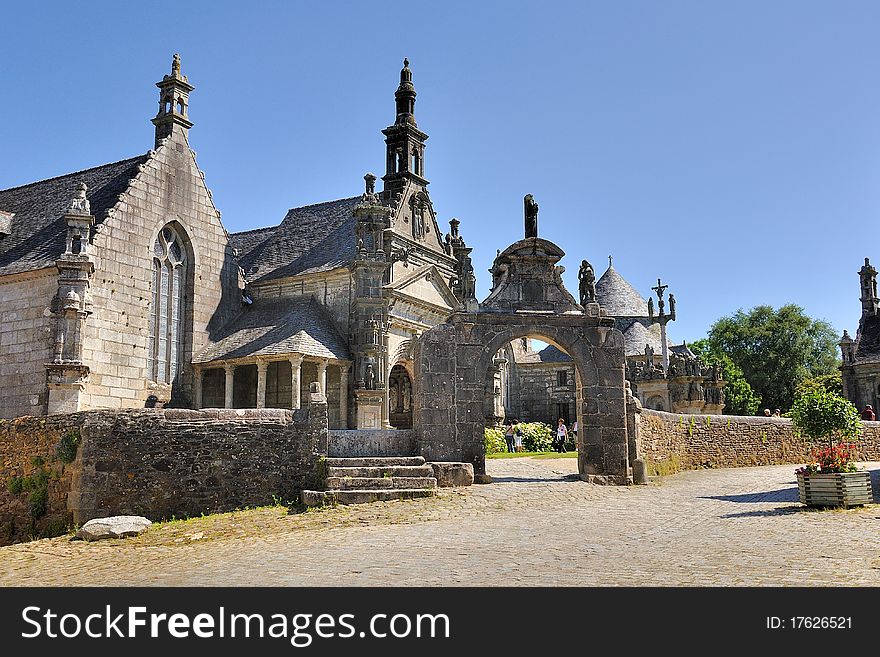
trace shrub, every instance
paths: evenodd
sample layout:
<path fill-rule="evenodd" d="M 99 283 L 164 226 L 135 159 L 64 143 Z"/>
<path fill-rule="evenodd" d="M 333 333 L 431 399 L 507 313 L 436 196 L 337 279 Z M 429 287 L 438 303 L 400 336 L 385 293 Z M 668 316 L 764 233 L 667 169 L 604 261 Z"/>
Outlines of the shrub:
<path fill-rule="evenodd" d="M 484 430 L 484 435 L 485 451 L 487 455 L 490 454 L 505 452 L 507 451 L 507 447 L 503 429 L 498 427 L 486 427 Z"/>
<path fill-rule="evenodd" d="M 861 432 L 861 420 L 857 409 L 852 403 L 835 393 L 819 388 L 812 388 L 804 392 L 795 402 L 791 410 L 791 416 L 795 429 L 811 441 L 828 441 L 829 445 L 822 449 L 814 450 L 811 455 L 811 462 L 796 471 L 798 474 L 848 472 L 856 471 L 855 459 L 856 455 L 856 445 L 845 442 L 859 436 Z"/>
<path fill-rule="evenodd" d="M 552 450 L 554 431 L 548 424 L 537 422 L 530 422 L 528 423 L 521 423 L 517 426 L 523 431 L 523 446 L 526 451 L 542 452 Z"/>
<path fill-rule="evenodd" d="M 809 439 L 813 441 L 828 440 L 829 444 L 857 438 L 861 432 L 861 420 L 857 409 L 851 402 L 834 393 L 816 388 L 807 391 L 796 400 L 790 412 L 795 428 Z"/>
<path fill-rule="evenodd" d="M 69 430 L 62 435 L 55 450 L 56 456 L 61 462 L 69 464 L 75 460 L 79 444 L 81 439 L 78 431 L 74 430 Z"/>

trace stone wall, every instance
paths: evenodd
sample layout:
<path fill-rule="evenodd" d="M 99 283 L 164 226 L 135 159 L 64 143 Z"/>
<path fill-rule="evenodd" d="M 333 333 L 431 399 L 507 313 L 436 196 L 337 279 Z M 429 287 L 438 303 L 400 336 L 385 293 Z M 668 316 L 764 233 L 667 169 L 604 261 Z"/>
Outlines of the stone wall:
<path fill-rule="evenodd" d="M 75 472 L 75 464 L 67 462 L 75 455 L 72 446 L 66 454 L 59 450 L 64 435 L 68 445 L 75 445 L 86 413 L 42 417 L 24 417 L 12 420 L 0 420 L 0 545 L 64 533 L 73 520 L 67 505 L 68 495 Z"/>
<path fill-rule="evenodd" d="M 0 422 L 0 544 L 26 540 L 32 536 L 57 535 L 92 518 L 118 514 L 144 515 L 153 521 L 269 504 L 274 500 L 295 501 L 301 489 L 318 485 L 321 457 L 327 450 L 327 406 L 322 397 L 302 410 L 265 409 L 229 410 L 150 409 L 82 412 L 45 418 L 29 417 Z M 65 436 L 79 438 L 78 448 L 66 461 L 58 444 L 64 444 Z M 46 510 L 33 514 L 34 500 L 45 494 Z"/>
<path fill-rule="evenodd" d="M 575 369 L 571 362 L 550 363 L 517 363 L 519 378 L 519 391 L 521 407 L 521 414 L 513 413 L 516 417 L 524 421 L 535 422 L 543 422 L 555 427 L 560 416 L 570 424 L 576 419 L 576 392 Z M 560 386 L 558 372 L 565 371 L 566 383 Z M 558 405 L 563 404 L 568 410 L 560 415 Z"/>
<path fill-rule="evenodd" d="M 0 277 L 0 306 L 2 313 L 0 324 L 0 377 L 3 393 L 0 397 L 0 417 L 7 418 L 44 414 L 47 400 L 46 373 L 46 364 L 53 360 L 54 319 L 49 309 L 58 287 L 58 273 L 56 267 L 52 268 Z"/>
<path fill-rule="evenodd" d="M 329 435 L 328 457 L 406 456 L 418 454 L 418 447 L 413 431 L 407 430 L 330 430 Z"/>
<path fill-rule="evenodd" d="M 225 230 L 185 137 L 177 132 L 155 151 L 105 220 L 95 231 L 94 249 L 96 269 L 91 280 L 92 314 L 85 323 L 83 362 L 92 368 L 80 408 L 122 408 L 143 407 L 147 396 L 154 393 L 162 400 L 169 399 L 169 386 L 152 384 L 148 366 L 149 317 L 152 279 L 153 245 L 161 228 L 170 222 L 176 222 L 190 242 L 188 261 L 190 275 L 184 312 L 189 321 L 184 323 L 185 343 L 175 405 L 190 406 L 192 383 L 191 355 L 205 346 L 210 338 L 240 310 L 238 270 Z"/>
<path fill-rule="evenodd" d="M 650 474 L 667 474 L 680 470 L 702 468 L 741 467 L 776 464 L 803 464 L 807 459 L 813 446 L 797 434 L 788 418 L 749 417 L 718 415 L 682 415 L 644 409 L 640 414 L 642 456 L 647 460 Z M 861 439 L 856 441 L 859 446 L 860 460 L 880 460 L 880 422 L 865 422 Z"/>

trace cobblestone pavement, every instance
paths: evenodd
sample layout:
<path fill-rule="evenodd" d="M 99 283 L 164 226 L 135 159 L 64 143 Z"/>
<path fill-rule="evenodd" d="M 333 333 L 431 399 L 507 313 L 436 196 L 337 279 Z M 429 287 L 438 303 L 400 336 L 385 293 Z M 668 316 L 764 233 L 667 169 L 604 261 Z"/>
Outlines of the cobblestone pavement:
<path fill-rule="evenodd" d="M 0 585 L 699 585 L 880 585 L 880 506 L 818 512 L 799 506 L 793 466 L 690 471 L 662 478 L 648 486 L 606 487 L 575 481 L 576 459 L 521 459 L 489 460 L 489 470 L 497 483 L 463 489 L 443 489 L 438 498 L 334 508 L 291 515 L 276 507 L 156 525 L 139 538 L 87 543 L 63 537 L 0 548 Z M 880 490 L 880 463 L 871 463 L 875 492 Z"/>

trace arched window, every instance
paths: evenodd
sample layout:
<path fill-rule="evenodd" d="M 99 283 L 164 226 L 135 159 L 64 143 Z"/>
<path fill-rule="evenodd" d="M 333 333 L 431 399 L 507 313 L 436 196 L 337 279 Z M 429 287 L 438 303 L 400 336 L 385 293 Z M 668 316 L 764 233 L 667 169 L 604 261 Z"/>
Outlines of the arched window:
<path fill-rule="evenodd" d="M 183 351 L 183 326 L 185 286 L 187 278 L 186 273 L 186 251 L 183 239 L 178 229 L 169 224 L 162 228 L 154 244 L 153 251 L 152 290 L 150 308 L 150 330 L 149 353 L 150 375 L 151 380 L 163 383 L 172 383 L 177 373 Z"/>

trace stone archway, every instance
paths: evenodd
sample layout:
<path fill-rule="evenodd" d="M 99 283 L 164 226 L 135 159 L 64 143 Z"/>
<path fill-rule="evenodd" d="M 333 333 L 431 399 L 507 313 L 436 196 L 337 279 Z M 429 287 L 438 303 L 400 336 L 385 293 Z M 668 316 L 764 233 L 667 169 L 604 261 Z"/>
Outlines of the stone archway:
<path fill-rule="evenodd" d="M 493 289 L 485 301 L 479 304 L 471 298 L 447 322 L 424 333 L 415 344 L 415 376 L 414 423 L 422 455 L 429 461 L 460 461 L 473 463 L 476 475 L 485 475 L 484 425 L 487 378 L 496 352 L 513 340 L 526 336 L 538 336 L 568 353 L 574 363 L 577 383 L 578 469 L 584 479 L 624 484 L 632 482 L 627 441 L 624 341 L 621 333 L 613 327 L 614 323 L 595 302 L 580 306 L 565 288 L 556 264 L 565 253 L 555 244 L 533 236 L 513 244 L 497 257 L 493 266 Z"/>
<path fill-rule="evenodd" d="M 388 378 L 389 398 L 389 421 L 394 429 L 412 429 L 412 383 L 409 373 L 403 364 L 396 364 L 392 369 Z"/>

